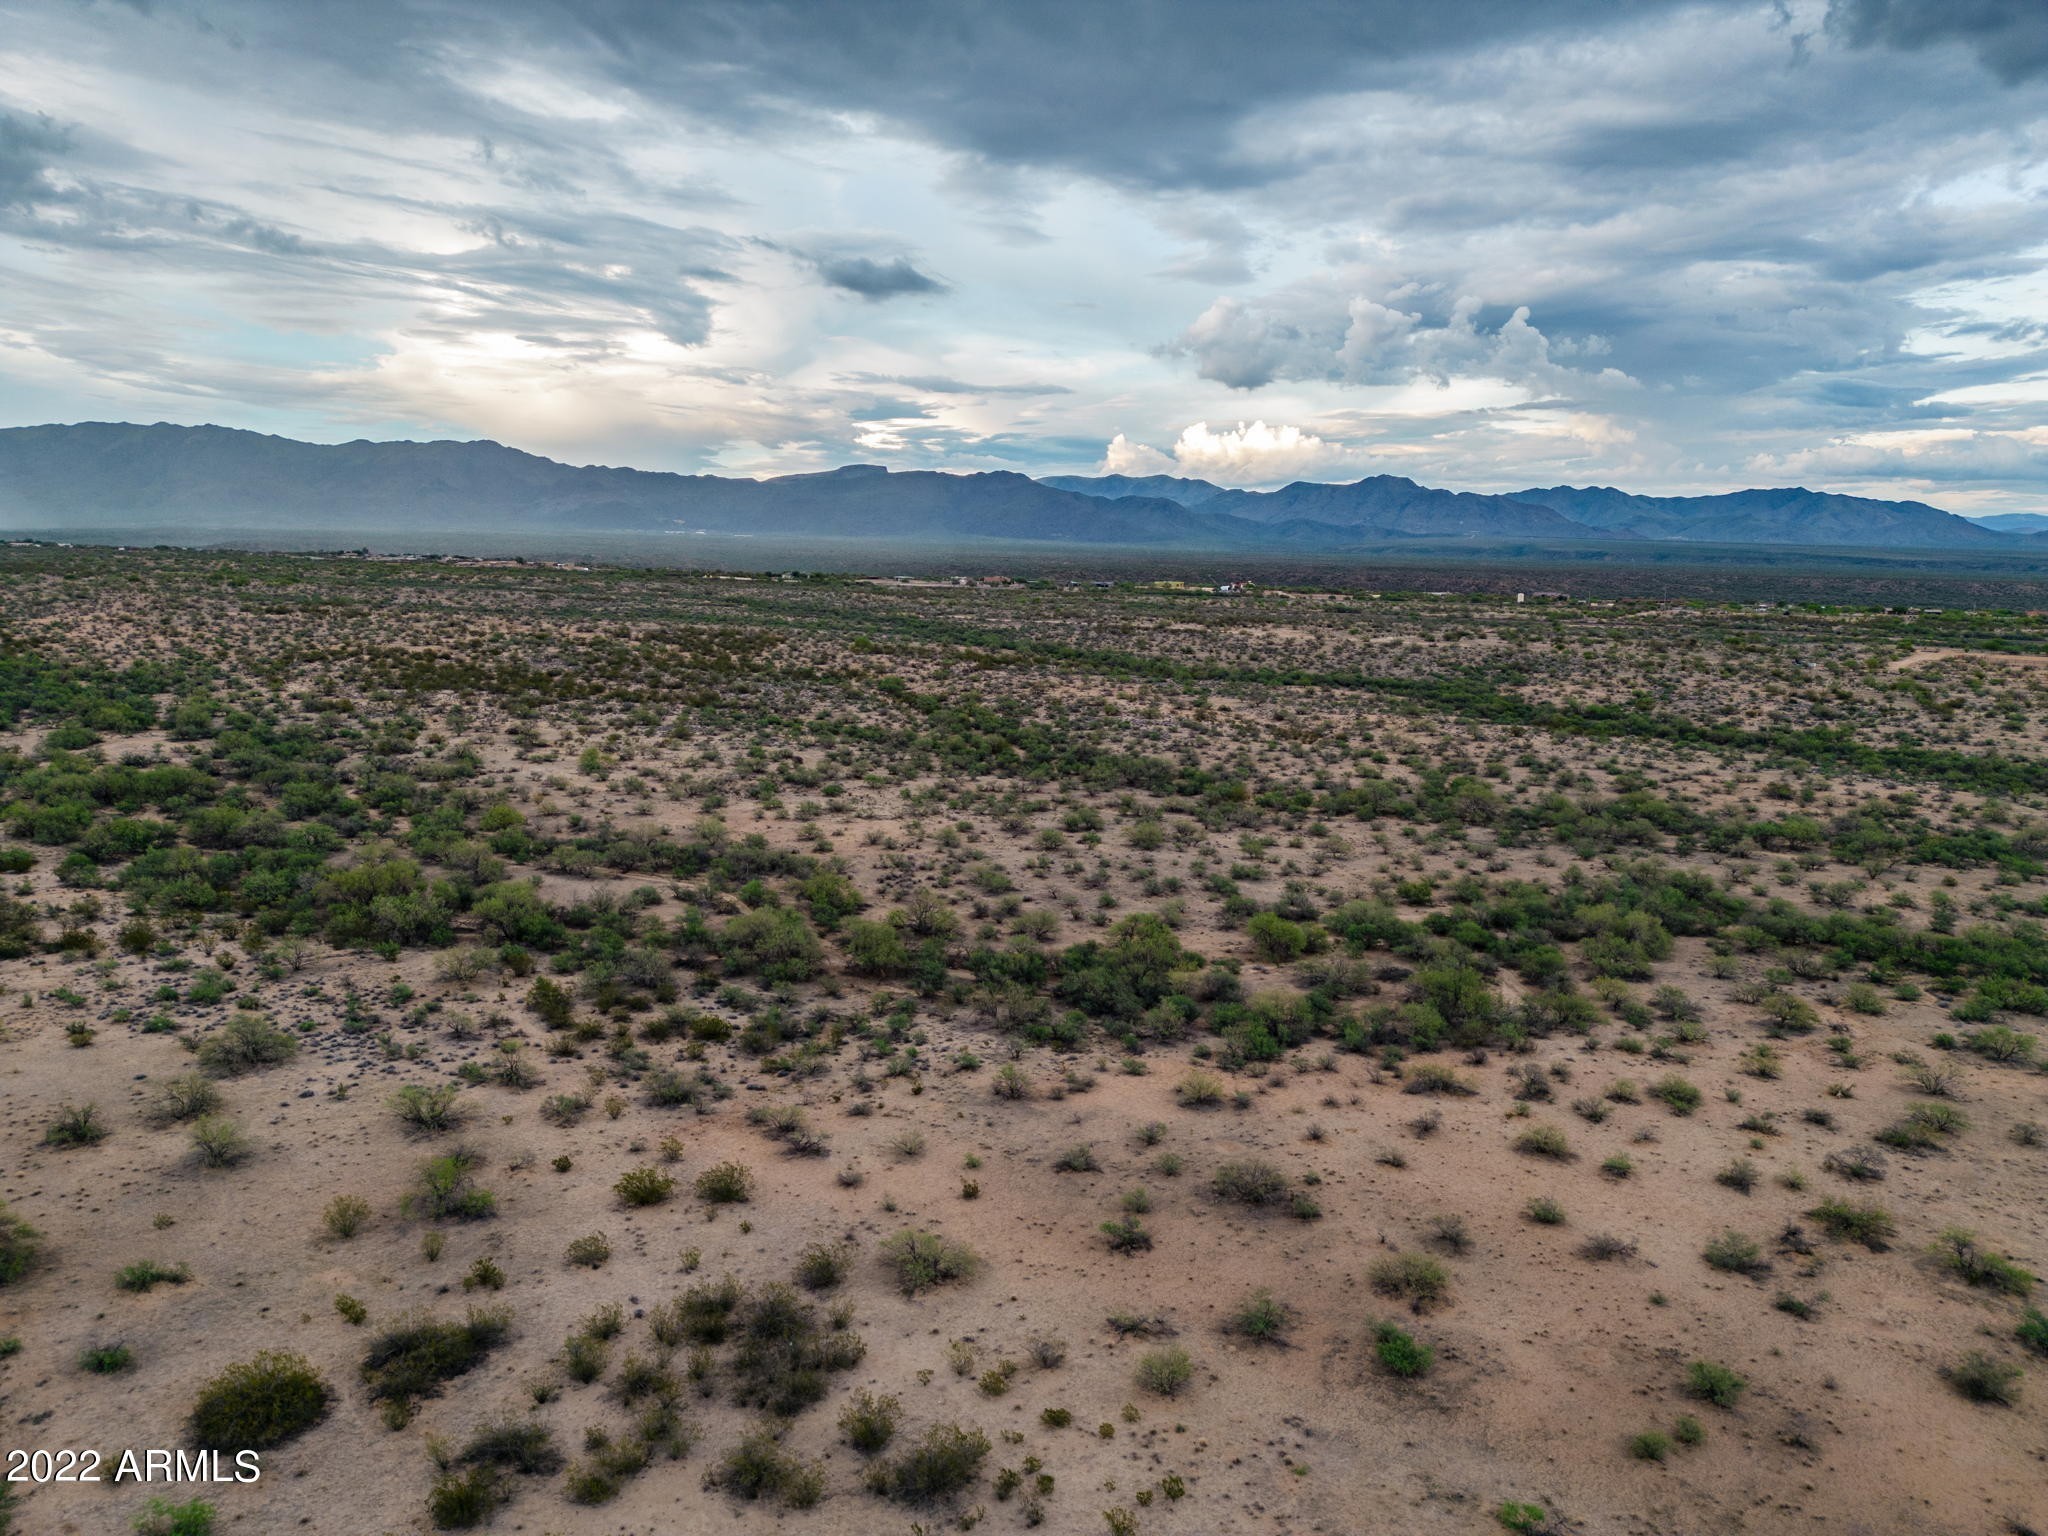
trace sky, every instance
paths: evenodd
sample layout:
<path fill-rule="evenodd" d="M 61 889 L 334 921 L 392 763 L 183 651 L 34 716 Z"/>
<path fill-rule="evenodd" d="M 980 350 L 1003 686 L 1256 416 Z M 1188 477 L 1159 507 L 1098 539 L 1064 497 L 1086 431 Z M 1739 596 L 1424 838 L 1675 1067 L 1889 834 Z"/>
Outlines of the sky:
<path fill-rule="evenodd" d="M 0 0 L 0 426 L 79 420 L 209 422 L 309 439 L 487 437 L 566 461 L 759 476 L 863 462 L 913 469 L 1190 474 L 1241 487 L 1390 473 L 1466 490 L 1595 483 L 1669 494 L 1795 483 L 1987 513 L 2048 510 L 2048 0 L 1176 0 L 103 0 Z"/>

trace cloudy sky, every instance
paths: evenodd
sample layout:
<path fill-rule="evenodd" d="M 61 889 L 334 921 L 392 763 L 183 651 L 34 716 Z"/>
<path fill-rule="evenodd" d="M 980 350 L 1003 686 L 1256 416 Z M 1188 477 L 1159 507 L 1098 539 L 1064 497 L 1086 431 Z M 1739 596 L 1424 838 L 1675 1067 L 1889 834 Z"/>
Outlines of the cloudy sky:
<path fill-rule="evenodd" d="M 1789 482 L 1927 499 L 1963 512 L 2048 510 L 2048 4 L 2041 0 L 1265 0 L 348 0 L 0 0 L 0 425 L 84 419 L 223 423 L 310 438 L 486 436 L 571 461 L 758 474 L 868 461 L 904 468 L 1177 471 L 1242 485 L 1389 472 L 1473 490 L 1588 481 L 1666 492 Z"/>

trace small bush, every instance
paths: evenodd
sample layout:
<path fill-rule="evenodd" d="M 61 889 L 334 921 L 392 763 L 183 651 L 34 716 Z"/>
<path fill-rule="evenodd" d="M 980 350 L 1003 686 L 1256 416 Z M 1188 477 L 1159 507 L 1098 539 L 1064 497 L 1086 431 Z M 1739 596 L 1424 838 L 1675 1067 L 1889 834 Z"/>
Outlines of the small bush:
<path fill-rule="evenodd" d="M 1662 1462 L 1669 1454 L 1671 1443 L 1670 1438 L 1661 1431 L 1650 1430 L 1633 1437 L 1629 1443 L 1630 1454 L 1638 1459 Z"/>
<path fill-rule="evenodd" d="M 509 1417 L 487 1423 L 480 1427 L 457 1459 L 463 1464 L 491 1466 L 527 1475 L 549 1475 L 561 1469 L 564 1460 L 547 1426 L 534 1420 Z"/>
<path fill-rule="evenodd" d="M 1968 1284 L 2023 1298 L 2031 1293 L 2036 1278 L 2030 1272 L 2009 1260 L 1982 1247 L 1972 1232 L 1960 1227 L 1945 1230 L 1932 1250 L 1936 1258 Z"/>
<path fill-rule="evenodd" d="M 1572 1155 L 1566 1136 L 1560 1128 L 1549 1125 L 1534 1125 L 1524 1130 L 1515 1140 L 1515 1150 L 1528 1155 L 1541 1156 L 1559 1160 L 1569 1160 Z"/>
<path fill-rule="evenodd" d="M 583 1236 L 570 1241 L 565 1247 L 565 1261 L 571 1265 L 592 1269 L 602 1268 L 609 1260 L 613 1252 L 607 1237 L 602 1232 Z"/>
<path fill-rule="evenodd" d="M 460 1084 L 447 1084 L 431 1087 L 419 1084 L 409 1084 L 400 1088 L 390 1101 L 392 1110 L 406 1129 L 417 1134 L 440 1134 L 455 1129 L 465 1117 L 465 1112 L 457 1102 Z"/>
<path fill-rule="evenodd" d="M 918 1442 L 892 1461 L 874 1463 L 868 1477 L 869 1488 L 897 1502 L 912 1504 L 927 1503 L 954 1495 L 974 1481 L 991 1446 L 985 1433 L 951 1423 L 931 1426 Z"/>
<path fill-rule="evenodd" d="M 97 1105 L 89 1103 L 83 1106 L 64 1105 L 60 1110 L 57 1119 L 46 1129 L 43 1140 L 46 1145 L 65 1149 L 95 1145 L 106 1139 L 110 1132 L 99 1118 Z"/>
<path fill-rule="evenodd" d="M 0 1288 L 15 1283 L 24 1278 L 34 1267 L 40 1255 L 40 1234 L 32 1226 L 9 1213 L 4 1202 L 0 1202 Z"/>
<path fill-rule="evenodd" d="M 735 1161 L 728 1161 L 705 1169 L 697 1178 L 694 1185 L 696 1197 L 710 1204 L 747 1203 L 751 1198 L 753 1180 L 751 1172 L 746 1166 Z"/>
<path fill-rule="evenodd" d="M 1810 1210 L 1807 1214 L 1818 1223 L 1829 1236 L 1839 1241 L 1856 1241 L 1875 1251 L 1883 1251 L 1888 1240 L 1896 1234 L 1896 1223 L 1885 1207 L 1872 1203 L 1860 1204 L 1829 1198 Z"/>
<path fill-rule="evenodd" d="M 219 1108 L 222 1096 L 218 1087 L 203 1074 L 195 1071 L 177 1075 L 160 1085 L 150 1100 L 145 1113 L 152 1124 L 164 1126 L 185 1122 L 214 1112 Z"/>
<path fill-rule="evenodd" d="M 1186 1350 L 1178 1346 L 1169 1346 L 1146 1353 L 1138 1359 L 1134 1374 L 1138 1387 L 1162 1397 L 1176 1397 L 1190 1384 L 1193 1374 L 1193 1363 Z"/>
<path fill-rule="evenodd" d="M 360 1370 L 372 1401 L 397 1403 L 408 1407 L 419 1399 L 438 1395 L 444 1382 L 472 1370 L 509 1337 L 510 1315 L 507 1309 L 472 1307 L 462 1322 L 444 1322 L 425 1317 L 412 1318 L 385 1332 L 371 1343 Z"/>
<path fill-rule="evenodd" d="M 190 1272 L 185 1265 L 165 1265 L 146 1260 L 128 1265 L 118 1272 L 115 1283 L 118 1289 L 134 1293 L 147 1293 L 157 1284 L 182 1285 L 190 1280 Z"/>
<path fill-rule="evenodd" d="M 1291 1310 L 1265 1290 L 1257 1290 L 1241 1304 L 1225 1324 L 1226 1331 L 1256 1342 L 1279 1342 L 1284 1336 L 1292 1317 Z"/>
<path fill-rule="evenodd" d="M 1212 1190 L 1220 1199 L 1256 1208 L 1277 1204 L 1287 1197 L 1291 1185 L 1287 1175 L 1271 1164 L 1259 1159 L 1244 1159 L 1223 1163 L 1212 1178 Z"/>
<path fill-rule="evenodd" d="M 1417 1341 L 1409 1334 L 1391 1322 L 1381 1322 L 1375 1328 L 1375 1354 L 1382 1368 L 1390 1374 L 1403 1379 L 1415 1379 L 1427 1374 L 1434 1364 L 1434 1348 Z"/>
<path fill-rule="evenodd" d="M 132 1368 L 134 1362 L 132 1352 L 124 1343 L 89 1347 L 80 1353 L 79 1367 L 88 1373 L 105 1375 L 116 1374 Z"/>
<path fill-rule="evenodd" d="M 369 1218 L 370 1206 L 366 1200 L 354 1195 L 337 1195 L 329 1201 L 323 1212 L 323 1222 L 329 1233 L 338 1239 L 345 1240 L 354 1236 Z"/>
<path fill-rule="evenodd" d="M 2015 1331 L 2016 1338 L 2033 1353 L 2048 1357 L 2048 1317 L 2040 1309 L 2029 1306 L 2023 1309 L 2022 1318 Z"/>
<path fill-rule="evenodd" d="M 1560 1225 L 1566 1221 L 1566 1213 L 1560 1203 L 1548 1197 L 1535 1197 L 1525 1207 L 1525 1215 L 1532 1221 L 1542 1225 Z"/>
<path fill-rule="evenodd" d="M 1650 1085 L 1647 1091 L 1649 1095 L 1663 1103 L 1674 1115 L 1687 1116 L 1699 1108 L 1705 1096 L 1698 1087 L 1677 1074 L 1668 1074 Z"/>
<path fill-rule="evenodd" d="M 747 1435 L 726 1454 L 708 1480 L 720 1490 L 749 1502 L 772 1498 L 792 1508 L 809 1508 L 822 1496 L 823 1470 L 804 1463 L 781 1445 L 776 1430 L 766 1426 Z"/>
<path fill-rule="evenodd" d="M 1449 1276 L 1443 1265 L 1433 1257 L 1421 1253 L 1404 1252 L 1385 1255 L 1374 1260 L 1368 1271 L 1369 1282 L 1373 1290 L 1384 1296 L 1407 1301 L 1419 1311 L 1441 1302 L 1448 1293 Z"/>
<path fill-rule="evenodd" d="M 288 1060 L 297 1053 L 299 1042 L 293 1035 L 273 1027 L 257 1014 L 238 1013 L 199 1045 L 198 1058 L 201 1066 L 217 1076 L 234 1077 Z"/>
<path fill-rule="evenodd" d="M 1079 1144 L 1063 1152 L 1054 1162 L 1055 1172 L 1098 1172 L 1101 1166 L 1089 1145 Z"/>
<path fill-rule="evenodd" d="M 913 1295 L 941 1284 L 970 1277 L 979 1266 L 979 1259 L 966 1245 L 920 1229 L 904 1229 L 883 1242 L 880 1249 L 881 1260 L 905 1295 Z"/>
<path fill-rule="evenodd" d="M 865 1390 L 856 1393 L 839 1416 L 838 1425 L 852 1447 L 862 1455 L 872 1457 L 886 1448 L 895 1435 L 900 1417 L 900 1400 L 894 1396 L 879 1396 Z"/>
<path fill-rule="evenodd" d="M 1995 1359 L 1980 1351 L 1970 1351 L 1942 1374 L 1960 1394 L 1974 1402 L 2006 1406 L 2015 1405 L 2018 1397 L 2018 1383 L 2023 1373 L 2019 1367 Z"/>
<path fill-rule="evenodd" d="M 650 1166 L 631 1170 L 620 1178 L 612 1188 L 622 1203 L 630 1207 L 643 1207 L 663 1204 L 673 1195 L 676 1180 L 656 1168 Z"/>
<path fill-rule="evenodd" d="M 226 1168 L 240 1164 L 252 1154 L 252 1144 L 238 1126 L 223 1116 L 207 1115 L 192 1123 L 189 1135 L 193 1147 L 203 1165 L 212 1168 Z"/>
<path fill-rule="evenodd" d="M 285 1443 L 322 1421 L 330 1409 L 333 1393 L 315 1369 L 302 1355 L 268 1350 L 222 1371 L 203 1387 L 190 1418 L 192 1441 L 197 1448 L 228 1451 L 261 1450 Z"/>
<path fill-rule="evenodd" d="M 1176 1099 L 1182 1107 L 1201 1109 L 1217 1107 L 1222 1104 L 1226 1096 L 1225 1084 L 1213 1074 L 1198 1070 L 1189 1073 L 1175 1088 Z"/>
<path fill-rule="evenodd" d="M 1478 1091 L 1462 1078 L 1450 1066 L 1432 1062 L 1420 1062 L 1406 1070 L 1402 1092 L 1412 1095 L 1437 1095 L 1468 1096 Z"/>
<path fill-rule="evenodd" d="M 217 1512 L 214 1506 L 198 1498 L 179 1505 L 163 1498 L 152 1498 L 136 1520 L 133 1529 L 137 1536 L 214 1536 Z"/>
<path fill-rule="evenodd" d="M 1587 1238 L 1577 1249 L 1578 1256 L 1589 1261 L 1604 1262 L 1632 1259 L 1638 1251 L 1635 1242 L 1610 1234 L 1595 1234 Z"/>
<path fill-rule="evenodd" d="M 799 1257 L 796 1268 L 796 1280 L 805 1288 L 814 1292 L 832 1289 L 842 1283 L 846 1275 L 850 1256 L 849 1251 L 844 1245 L 814 1244 L 804 1250 Z"/>
<path fill-rule="evenodd" d="M 450 1471 L 438 1478 L 428 1495 L 427 1506 L 429 1518 L 437 1530 L 469 1530 L 486 1523 L 510 1497 L 495 1469 L 485 1466 L 473 1466 L 461 1471 Z"/>
<path fill-rule="evenodd" d="M 1710 1241 L 1703 1250 L 1702 1257 L 1713 1268 L 1726 1272 L 1754 1275 L 1764 1272 L 1769 1266 L 1762 1260 L 1760 1247 L 1755 1241 L 1731 1229 Z"/>
<path fill-rule="evenodd" d="M 1722 1409 L 1731 1409 L 1739 1399 L 1748 1384 L 1741 1376 L 1726 1366 L 1703 1360 L 1695 1360 L 1688 1366 L 1686 1388 L 1690 1395 L 1703 1399 Z"/>

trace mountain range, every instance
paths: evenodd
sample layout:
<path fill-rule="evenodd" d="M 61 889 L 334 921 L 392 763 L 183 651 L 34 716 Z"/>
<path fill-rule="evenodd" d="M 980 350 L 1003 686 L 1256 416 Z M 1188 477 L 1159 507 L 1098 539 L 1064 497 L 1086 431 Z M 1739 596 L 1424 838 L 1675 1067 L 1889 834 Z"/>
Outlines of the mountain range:
<path fill-rule="evenodd" d="M 1500 494 L 1457 493 L 1382 474 L 1347 483 L 1296 482 L 1271 491 L 1244 491 L 1178 476 L 1028 476 L 1007 472 L 956 474 L 852 465 L 825 472 L 754 479 L 569 465 L 487 441 L 357 441 L 328 446 L 222 427 L 88 423 L 0 429 L 0 526 L 79 532 L 188 524 L 209 529 L 433 531 L 670 531 L 934 541 L 981 539 L 1303 553 L 1406 542 L 1665 541 L 1916 549 L 2048 550 L 2048 519 L 2022 513 L 1979 523 L 1917 501 L 1886 501 L 1797 488 L 1751 489 L 1710 496 L 1654 497 L 1603 487 L 1554 486 Z"/>

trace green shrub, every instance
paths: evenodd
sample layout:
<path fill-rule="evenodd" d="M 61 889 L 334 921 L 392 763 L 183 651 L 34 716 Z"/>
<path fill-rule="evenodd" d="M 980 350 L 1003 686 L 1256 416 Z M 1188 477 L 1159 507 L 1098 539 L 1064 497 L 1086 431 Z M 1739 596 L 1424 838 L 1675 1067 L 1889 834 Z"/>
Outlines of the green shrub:
<path fill-rule="evenodd" d="M 601 1233 L 586 1235 L 570 1241 L 565 1250 L 565 1259 L 570 1265 L 592 1269 L 602 1268 L 610 1259 L 612 1250 L 607 1237 Z"/>
<path fill-rule="evenodd" d="M 1650 1085 L 1647 1091 L 1650 1096 L 1664 1103 L 1674 1115 L 1687 1116 L 1696 1111 L 1703 1101 L 1704 1095 L 1698 1087 L 1677 1074 L 1668 1074 Z"/>
<path fill-rule="evenodd" d="M 160 1085 L 150 1100 L 145 1113 L 151 1123 L 161 1126 L 189 1121 L 214 1112 L 220 1107 L 221 1093 L 217 1086 L 201 1073 L 193 1071 L 174 1076 Z"/>
<path fill-rule="evenodd" d="M 258 1014 L 237 1013 L 199 1045 L 198 1058 L 202 1067 L 218 1076 L 233 1077 L 288 1060 L 296 1054 L 300 1044 L 293 1035 L 272 1027 Z"/>
<path fill-rule="evenodd" d="M 1941 1262 L 1968 1284 L 2023 1298 L 2031 1293 L 2036 1278 L 2030 1272 L 2009 1260 L 1982 1247 L 1972 1232 L 1961 1228 L 1948 1228 L 1931 1250 Z"/>
<path fill-rule="evenodd" d="M 1721 1271 L 1751 1275 L 1764 1272 L 1768 1267 L 1761 1257 L 1761 1250 L 1758 1242 L 1730 1229 L 1712 1240 L 1704 1247 L 1702 1258 L 1712 1267 Z"/>
<path fill-rule="evenodd" d="M 217 1512 L 214 1506 L 198 1498 L 179 1505 L 163 1498 L 152 1498 L 133 1524 L 136 1536 L 214 1536 Z"/>
<path fill-rule="evenodd" d="M 120 1373 L 132 1368 L 134 1361 L 132 1352 L 124 1343 L 98 1346 L 91 1346 L 82 1351 L 79 1358 L 79 1367 L 88 1373 L 107 1375 Z"/>
<path fill-rule="evenodd" d="M 472 1175 L 481 1162 L 479 1154 L 463 1149 L 429 1159 L 421 1167 L 414 1192 L 403 1202 L 408 1213 L 434 1219 L 481 1220 L 496 1214 L 495 1195 L 476 1186 Z"/>
<path fill-rule="evenodd" d="M 623 1204 L 632 1207 L 644 1207 L 662 1204 L 673 1195 L 676 1180 L 654 1167 L 648 1166 L 629 1171 L 614 1184 L 614 1192 Z"/>
<path fill-rule="evenodd" d="M 487 1523 L 509 1497 L 500 1475 L 492 1467 L 477 1465 L 458 1471 L 449 1471 L 436 1480 L 427 1500 L 428 1515 L 436 1530 L 468 1530 Z"/>
<path fill-rule="evenodd" d="M 1265 1289 L 1256 1291 L 1239 1306 L 1226 1323 L 1227 1331 L 1257 1342 L 1277 1342 L 1282 1339 L 1291 1321 L 1291 1309 L 1277 1300 Z"/>
<path fill-rule="evenodd" d="M 330 1200 L 323 1211 L 323 1223 L 330 1234 L 339 1239 L 345 1240 L 354 1236 L 369 1218 L 370 1207 L 367 1201 L 355 1195 L 337 1195 Z"/>
<path fill-rule="evenodd" d="M 372 1401 L 398 1403 L 408 1407 L 419 1399 L 438 1395 L 444 1382 L 473 1370 L 510 1336 L 510 1312 L 503 1308 L 470 1308 L 463 1322 L 441 1321 L 422 1316 L 410 1318 L 372 1341 L 360 1370 Z"/>
<path fill-rule="evenodd" d="M 549 1475 L 560 1470 L 564 1460 L 547 1426 L 534 1420 L 507 1417 L 487 1422 L 479 1428 L 457 1459 L 461 1464 L 491 1466 L 527 1475 Z"/>
<path fill-rule="evenodd" d="M 894 1396 L 879 1396 L 864 1390 L 855 1394 L 839 1417 L 838 1424 L 850 1444 L 862 1455 L 872 1457 L 884 1450 L 895 1435 L 900 1415 L 900 1400 Z"/>
<path fill-rule="evenodd" d="M 1286 1199 L 1290 1191 L 1290 1181 L 1287 1175 L 1272 1164 L 1259 1159 L 1241 1159 L 1227 1162 L 1219 1166 L 1212 1179 L 1212 1190 L 1219 1199 L 1256 1208 L 1274 1205 Z"/>
<path fill-rule="evenodd" d="M 905 1295 L 913 1295 L 941 1284 L 970 1277 L 979 1266 L 979 1259 L 966 1245 L 920 1229 L 904 1229 L 885 1240 L 880 1249 L 881 1262 L 890 1272 Z"/>
<path fill-rule="evenodd" d="M 868 1476 L 869 1488 L 897 1502 L 913 1504 L 926 1503 L 954 1495 L 974 1481 L 990 1448 L 990 1441 L 982 1431 L 953 1424 L 932 1425 L 916 1443 L 893 1460 L 873 1463 Z"/>
<path fill-rule="evenodd" d="M 95 1145 L 106 1139 L 110 1132 L 98 1116 L 97 1105 L 89 1103 L 83 1106 L 61 1106 L 57 1119 L 46 1129 L 43 1140 L 46 1145 L 65 1149 Z"/>
<path fill-rule="evenodd" d="M 266 1449 L 287 1442 L 322 1421 L 329 1411 L 333 1394 L 313 1366 L 301 1355 L 279 1351 L 264 1351 L 219 1373 L 202 1389 L 189 1421 L 193 1443 L 197 1448 L 230 1451 Z"/>
<path fill-rule="evenodd" d="M 1391 1322 L 1381 1322 L 1375 1328 L 1375 1353 L 1383 1369 L 1398 1378 L 1413 1379 L 1426 1375 L 1433 1365 L 1434 1348 L 1420 1343 L 1415 1338 Z"/>
<path fill-rule="evenodd" d="M 1558 1160 L 1569 1160 L 1572 1155 L 1567 1138 L 1559 1127 L 1548 1125 L 1533 1125 L 1521 1132 L 1514 1142 L 1516 1150 L 1525 1154 L 1546 1157 Z"/>
<path fill-rule="evenodd" d="M 440 1134 L 455 1129 L 465 1119 L 465 1112 L 457 1102 L 460 1084 L 433 1085 L 408 1084 L 400 1088 L 390 1101 L 392 1110 L 408 1131 L 425 1135 Z"/>
<path fill-rule="evenodd" d="M 823 1291 L 837 1287 L 845 1280 L 851 1252 L 846 1245 L 812 1244 L 799 1255 L 795 1272 L 798 1283 L 810 1291 Z"/>
<path fill-rule="evenodd" d="M 223 1116 L 206 1115 L 193 1122 L 189 1132 L 189 1138 L 203 1165 L 212 1168 L 225 1168 L 238 1165 L 252 1154 L 253 1148 L 248 1138 L 235 1123 Z"/>
<path fill-rule="evenodd" d="M 1670 1450 L 1671 1442 L 1669 1437 L 1661 1431 L 1650 1430 L 1633 1437 L 1629 1443 L 1630 1454 L 1639 1459 L 1661 1462 L 1665 1460 Z"/>
<path fill-rule="evenodd" d="M 1974 1402 L 2010 1406 L 2017 1402 L 2019 1381 L 2023 1373 L 2019 1367 L 1995 1359 L 1980 1351 L 1970 1351 L 1942 1374 L 1960 1394 Z"/>
<path fill-rule="evenodd" d="M 1726 1366 L 1703 1360 L 1694 1360 L 1687 1369 L 1686 1391 L 1722 1409 L 1733 1408 L 1748 1384 L 1741 1376 Z"/>
<path fill-rule="evenodd" d="M 1829 1236 L 1839 1241 L 1856 1241 L 1875 1251 L 1883 1251 L 1888 1240 L 1896 1234 L 1896 1223 L 1885 1207 L 1872 1203 L 1858 1204 L 1830 1197 L 1808 1212 L 1809 1216 L 1820 1224 Z"/>
<path fill-rule="evenodd" d="M 2048 1357 L 2048 1317 L 2039 1308 L 2025 1307 L 2023 1311 L 2021 1320 L 2016 1329 L 2016 1338 L 2034 1353 Z"/>
<path fill-rule="evenodd" d="M 1224 1101 L 1226 1090 L 1224 1083 L 1213 1074 L 1198 1070 L 1190 1072 L 1175 1088 L 1176 1099 L 1184 1107 L 1201 1109 L 1218 1106 Z"/>
<path fill-rule="evenodd" d="M 1532 1221 L 1542 1225 L 1558 1225 L 1566 1222 L 1566 1215 L 1561 1203 L 1548 1197 L 1535 1197 L 1525 1207 L 1525 1215 Z"/>
<path fill-rule="evenodd" d="M 723 1491 L 749 1501 L 772 1497 L 794 1508 L 809 1508 L 822 1496 L 823 1470 L 805 1464 L 781 1446 L 776 1429 L 766 1426 L 747 1435 L 728 1452 L 711 1475 L 710 1481 Z"/>
<path fill-rule="evenodd" d="M 158 1284 L 184 1284 L 190 1280 L 190 1272 L 185 1265 L 162 1265 L 150 1259 L 130 1264 L 119 1271 L 115 1281 L 117 1288 L 127 1292 L 146 1293 Z"/>
<path fill-rule="evenodd" d="M 750 1200 L 753 1180 L 749 1168 L 735 1161 L 728 1161 L 707 1168 L 697 1177 L 694 1187 L 697 1198 L 711 1204 L 745 1203 Z"/>
<path fill-rule="evenodd" d="M 1135 1369 L 1135 1381 L 1143 1390 L 1165 1397 L 1177 1397 L 1192 1381 L 1193 1363 L 1186 1350 L 1178 1346 L 1168 1346 L 1140 1356 Z"/>
<path fill-rule="evenodd" d="M 40 1255 L 40 1233 L 29 1224 L 9 1213 L 4 1202 L 0 1202 L 0 1288 L 15 1283 L 25 1277 L 35 1265 Z"/>
<path fill-rule="evenodd" d="M 1372 1289 L 1383 1296 L 1405 1300 L 1418 1309 L 1426 1308 L 1442 1301 L 1448 1293 L 1449 1274 L 1441 1263 L 1429 1255 L 1412 1252 L 1401 1252 L 1378 1257 L 1368 1268 L 1368 1278 Z"/>

